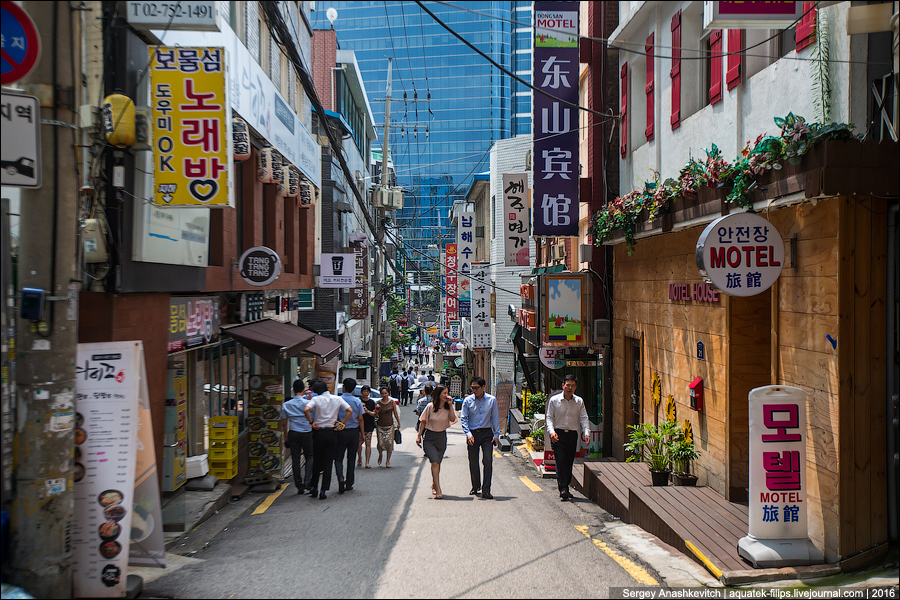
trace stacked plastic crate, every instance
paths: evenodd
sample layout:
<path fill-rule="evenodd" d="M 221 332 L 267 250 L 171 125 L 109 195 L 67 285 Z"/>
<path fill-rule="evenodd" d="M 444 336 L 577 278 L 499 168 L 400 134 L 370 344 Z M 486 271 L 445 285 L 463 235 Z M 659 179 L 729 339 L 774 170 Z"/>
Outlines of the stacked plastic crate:
<path fill-rule="evenodd" d="M 238 464 L 238 416 L 218 416 L 210 418 L 209 425 L 209 458 L 210 474 L 221 480 L 229 480 L 237 476 Z"/>

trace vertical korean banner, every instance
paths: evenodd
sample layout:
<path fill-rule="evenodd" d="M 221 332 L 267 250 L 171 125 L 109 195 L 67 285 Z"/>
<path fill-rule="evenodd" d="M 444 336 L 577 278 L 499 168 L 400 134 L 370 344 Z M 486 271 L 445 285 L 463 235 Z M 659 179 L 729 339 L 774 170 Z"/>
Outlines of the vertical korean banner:
<path fill-rule="evenodd" d="M 232 154 L 229 150 L 231 121 L 226 95 L 225 53 L 223 48 L 199 47 L 149 47 L 154 165 L 153 204 L 173 206 L 229 206 L 229 180 L 232 170 Z"/>
<path fill-rule="evenodd" d="M 72 536 L 73 553 L 72 562 L 75 597 L 125 597 L 135 492 L 136 437 L 138 418 L 138 406 L 143 368 L 143 343 L 131 341 L 78 344 L 76 368 L 76 418 L 74 463 L 75 506 Z"/>
<path fill-rule="evenodd" d="M 445 325 L 444 329 L 445 333 L 445 337 L 450 337 L 450 324 L 459 320 L 458 303 L 458 281 L 457 277 L 458 265 L 457 243 L 448 243 L 445 245 L 446 259 L 446 278 Z"/>
<path fill-rule="evenodd" d="M 490 293 L 490 289 L 488 285 L 489 269 L 489 262 L 474 262 L 472 266 L 471 278 L 472 282 L 471 348 L 491 348 Z"/>
<path fill-rule="evenodd" d="M 530 203 L 527 173 L 512 173 L 503 175 L 504 229 L 505 266 L 528 266 L 530 261 L 529 250 L 529 242 L 531 222 L 530 217 Z"/>
<path fill-rule="evenodd" d="M 353 241 L 350 245 L 354 256 L 356 287 L 351 289 L 350 317 L 352 319 L 364 320 L 368 318 L 368 267 L 367 248 L 364 241 Z"/>
<path fill-rule="evenodd" d="M 578 128 L 579 124 L 578 98 L 579 70 L 578 45 L 578 2 L 535 2 L 534 12 L 535 26 L 533 69 L 533 80 L 538 89 L 548 94 L 551 98 L 539 91 L 534 94 L 534 236 L 578 236 L 579 190 Z"/>
<path fill-rule="evenodd" d="M 471 263 L 475 255 L 475 238 L 474 213 L 459 213 L 457 232 L 457 249 L 459 274 L 457 283 L 459 300 L 459 317 L 470 317 L 470 308 L 471 292 L 470 277 Z"/>

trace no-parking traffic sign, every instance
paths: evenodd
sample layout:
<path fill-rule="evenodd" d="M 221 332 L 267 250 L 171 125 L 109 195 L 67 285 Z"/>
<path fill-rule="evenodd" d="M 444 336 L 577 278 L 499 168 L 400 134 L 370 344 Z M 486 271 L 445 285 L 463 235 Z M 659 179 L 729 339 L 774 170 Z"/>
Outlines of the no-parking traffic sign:
<path fill-rule="evenodd" d="M 0 84 L 7 85 L 19 80 L 30 72 L 36 65 L 40 56 L 40 37 L 36 27 L 26 12 L 12 1 L 1 1 L 0 6 L 0 31 L 2 42 L 0 46 Z"/>

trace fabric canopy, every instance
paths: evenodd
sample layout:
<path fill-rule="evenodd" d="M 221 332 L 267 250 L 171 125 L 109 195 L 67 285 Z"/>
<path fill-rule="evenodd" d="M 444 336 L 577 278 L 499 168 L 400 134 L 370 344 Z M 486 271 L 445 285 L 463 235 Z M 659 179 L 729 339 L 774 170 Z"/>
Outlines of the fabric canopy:
<path fill-rule="evenodd" d="M 341 346 L 337 343 L 297 326 L 268 319 L 222 328 L 222 334 L 231 337 L 268 362 L 273 363 L 280 359 L 285 359 L 301 353 L 309 353 L 317 355 L 327 360 L 335 355 Z"/>

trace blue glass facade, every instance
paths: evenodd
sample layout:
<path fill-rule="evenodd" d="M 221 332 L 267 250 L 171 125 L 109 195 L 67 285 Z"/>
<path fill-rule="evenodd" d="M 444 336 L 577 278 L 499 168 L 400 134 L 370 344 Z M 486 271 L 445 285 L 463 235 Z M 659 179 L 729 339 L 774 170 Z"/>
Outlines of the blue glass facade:
<path fill-rule="evenodd" d="M 404 209 L 393 217 L 400 224 L 403 241 L 436 259 L 436 251 L 426 248 L 452 236 L 447 217 L 454 200 L 462 199 L 474 173 L 489 171 L 489 149 L 494 142 L 521 133 L 524 125 L 530 133 L 531 98 L 514 93 L 525 89 L 449 33 L 413 2 L 318 2 L 312 16 L 314 29 L 330 28 L 325 12 L 332 7 L 339 13 L 334 25 L 340 47 L 355 51 L 374 116 L 380 144 L 383 123 L 388 56 L 393 57 L 390 147 L 398 183 L 407 190 Z M 466 10 L 435 3 L 426 4 L 441 20 L 510 72 L 527 70 L 530 82 L 531 34 L 516 35 L 514 19 L 531 23 L 531 2 L 461 2 Z M 525 66 L 519 66 L 515 47 L 518 37 L 529 50 Z M 516 119 L 516 113 L 528 113 L 527 123 Z M 420 255 L 409 250 L 410 258 L 419 263 Z"/>

